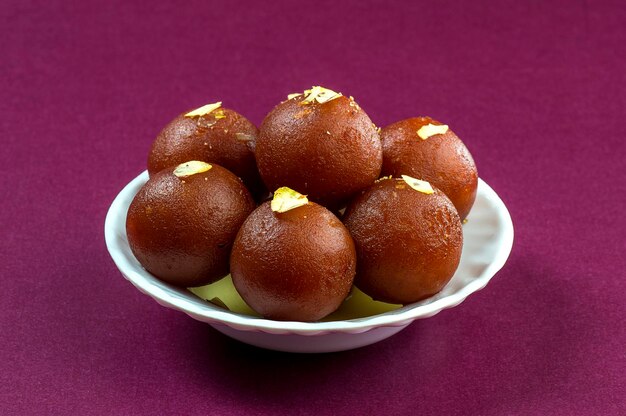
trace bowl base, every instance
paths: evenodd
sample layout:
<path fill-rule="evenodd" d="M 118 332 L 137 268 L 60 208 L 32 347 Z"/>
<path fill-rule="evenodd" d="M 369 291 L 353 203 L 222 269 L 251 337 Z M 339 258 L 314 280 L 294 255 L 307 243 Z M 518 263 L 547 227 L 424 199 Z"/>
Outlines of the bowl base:
<path fill-rule="evenodd" d="M 220 332 L 232 338 L 250 345 L 272 350 L 297 353 L 320 353 L 344 351 L 369 345 L 387 338 L 399 332 L 409 325 L 378 327 L 361 333 L 331 332 L 317 335 L 277 334 L 253 331 L 241 331 L 222 324 L 210 323 L 211 326 Z"/>

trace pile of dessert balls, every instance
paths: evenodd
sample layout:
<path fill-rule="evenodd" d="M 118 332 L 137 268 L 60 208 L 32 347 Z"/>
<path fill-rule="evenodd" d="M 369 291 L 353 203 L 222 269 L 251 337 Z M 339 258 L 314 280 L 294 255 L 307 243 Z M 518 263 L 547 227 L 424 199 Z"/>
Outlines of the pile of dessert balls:
<path fill-rule="evenodd" d="M 158 278 L 176 286 L 195 287 L 215 282 L 230 273 L 236 290 L 250 307 L 264 317 L 277 320 L 316 321 L 335 311 L 350 294 L 353 284 L 375 300 L 404 305 L 436 295 L 452 277 L 459 264 L 462 247 L 462 223 L 475 201 L 478 177 L 475 164 L 466 147 L 448 126 L 428 117 L 409 118 L 378 129 L 354 99 L 318 86 L 290 96 L 267 115 L 259 129 L 239 113 L 223 107 L 219 101 L 178 116 L 159 133 L 148 156 L 149 179 L 130 204 L 126 225 L 129 247 L 144 268 Z"/>

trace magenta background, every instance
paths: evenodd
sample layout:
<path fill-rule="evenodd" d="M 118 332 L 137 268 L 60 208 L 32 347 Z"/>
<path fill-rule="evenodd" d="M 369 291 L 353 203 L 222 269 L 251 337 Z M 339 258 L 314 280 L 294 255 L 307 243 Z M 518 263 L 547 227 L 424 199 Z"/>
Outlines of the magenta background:
<path fill-rule="evenodd" d="M 323 2 L 91 2 L 4 1 L 1 6 L 0 193 L 0 414 L 146 414 L 263 414 L 578 415 L 626 413 L 626 297 L 625 293 L 626 117 L 626 9 L 623 2 L 526 1 L 480 2 Z M 472 151 L 482 176 L 501 196 L 510 210 L 517 233 L 510 261 L 489 285 L 460 306 L 418 322 L 386 341 L 354 351 L 322 355 L 297 355 L 265 351 L 231 341 L 206 325 L 158 305 L 124 281 L 106 252 L 102 231 L 106 210 L 119 190 L 144 169 L 150 141 L 171 118 L 185 109 L 219 100 L 258 123 L 280 99 L 318 83 L 353 96 L 379 126 L 413 115 L 430 115 L 451 125 Z"/>

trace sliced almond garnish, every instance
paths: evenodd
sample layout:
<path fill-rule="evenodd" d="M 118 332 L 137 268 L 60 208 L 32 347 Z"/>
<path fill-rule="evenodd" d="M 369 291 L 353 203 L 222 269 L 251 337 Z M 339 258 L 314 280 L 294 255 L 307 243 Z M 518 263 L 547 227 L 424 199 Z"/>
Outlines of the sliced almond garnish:
<path fill-rule="evenodd" d="M 302 95 L 302 93 L 291 93 L 293 94 L 288 94 L 287 99 L 290 100 L 297 97 Z"/>
<path fill-rule="evenodd" d="M 401 175 L 401 176 L 405 183 L 415 190 L 425 194 L 433 194 L 434 190 L 429 182 L 421 180 L 405 175 Z"/>
<path fill-rule="evenodd" d="M 326 88 L 319 86 L 314 86 L 310 89 L 304 91 L 304 99 L 300 103 L 301 105 L 305 105 L 313 103 L 315 101 L 320 104 L 328 102 L 342 96 L 342 94 Z"/>
<path fill-rule="evenodd" d="M 184 115 L 186 117 L 193 117 L 204 116 L 221 107 L 222 103 L 221 101 L 214 103 L 205 105 L 189 112 Z"/>
<path fill-rule="evenodd" d="M 215 119 L 217 120 L 221 119 L 226 118 L 226 116 L 223 110 L 224 109 L 219 109 L 221 110 L 216 111 L 214 115 Z"/>
<path fill-rule="evenodd" d="M 212 165 L 205 162 L 199 161 L 190 161 L 181 164 L 177 166 L 173 172 L 174 175 L 180 178 L 185 177 L 191 176 L 195 174 L 206 172 L 212 168 Z"/>
<path fill-rule="evenodd" d="M 439 134 L 443 134 L 447 132 L 449 128 L 448 125 L 434 125 L 429 123 L 429 124 L 423 126 L 417 131 L 417 135 L 423 140 L 425 140 L 435 135 Z"/>
<path fill-rule="evenodd" d="M 281 187 L 274 192 L 273 198 L 271 202 L 271 207 L 272 211 L 282 213 L 290 210 L 307 204 L 308 200 L 306 196 L 299 193 L 288 187 Z"/>

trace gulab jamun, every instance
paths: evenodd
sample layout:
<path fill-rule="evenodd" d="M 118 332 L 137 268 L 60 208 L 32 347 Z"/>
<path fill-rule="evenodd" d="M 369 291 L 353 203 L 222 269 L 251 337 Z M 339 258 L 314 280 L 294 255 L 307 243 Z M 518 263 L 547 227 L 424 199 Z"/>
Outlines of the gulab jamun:
<path fill-rule="evenodd" d="M 337 217 L 324 207 L 309 201 L 303 196 L 287 188 L 281 188 L 275 192 L 273 200 L 263 203 L 246 219 L 234 242 L 231 258 L 231 276 L 236 289 L 249 306 L 264 317 L 277 320 L 316 321 L 335 311 L 347 297 L 351 289 L 355 273 L 356 261 L 355 247 L 349 232 Z"/>
<path fill-rule="evenodd" d="M 229 259 L 233 241 L 241 225 L 254 208 L 255 204 L 249 192 L 239 178 L 225 168 L 200 161 L 190 161 L 177 166 L 165 169 L 151 177 L 138 192 L 130 205 L 126 222 L 127 237 L 132 252 L 143 267 L 159 279 L 178 286 L 191 287 L 213 283 L 229 273 Z"/>
<path fill-rule="evenodd" d="M 368 116 L 353 99 L 321 87 L 314 87 L 303 94 L 291 94 L 287 100 L 277 105 L 266 117 L 262 123 L 256 145 L 256 160 L 262 178 L 270 191 L 286 186 L 308 195 L 310 199 L 330 208 L 337 208 L 355 194 L 371 185 L 379 176 L 382 163 L 382 147 L 377 129 Z"/>
<path fill-rule="evenodd" d="M 460 262 L 463 239 L 461 221 L 454 206 L 443 192 L 426 182 L 403 175 L 403 178 L 385 178 L 380 180 L 352 201 L 348 207 L 343 219 L 354 240 L 357 254 L 357 270 L 354 285 L 376 300 L 398 304 L 405 304 L 422 300 L 438 293 L 453 276 Z"/>
<path fill-rule="evenodd" d="M 445 193 L 455 206 L 461 219 L 465 219 L 471 210 L 476 197 L 478 178 L 476 166 L 472 157 L 466 146 L 449 127 L 429 117 L 417 117 L 400 121 L 383 128 L 381 132 L 381 137 L 383 149 L 383 160 L 382 175 L 391 175 L 395 177 L 403 174 L 429 181 L 433 185 Z"/>
<path fill-rule="evenodd" d="M 184 114 L 180 115 L 170 122 L 158 135 L 152 145 L 148 158 L 148 171 L 151 176 L 164 169 L 191 160 L 195 160 L 217 164 L 229 170 L 241 178 L 254 196 L 260 197 L 267 193 L 258 172 L 254 152 L 255 144 L 259 129 L 242 115 L 232 110 L 221 107 L 221 102 L 204 106 Z"/>

